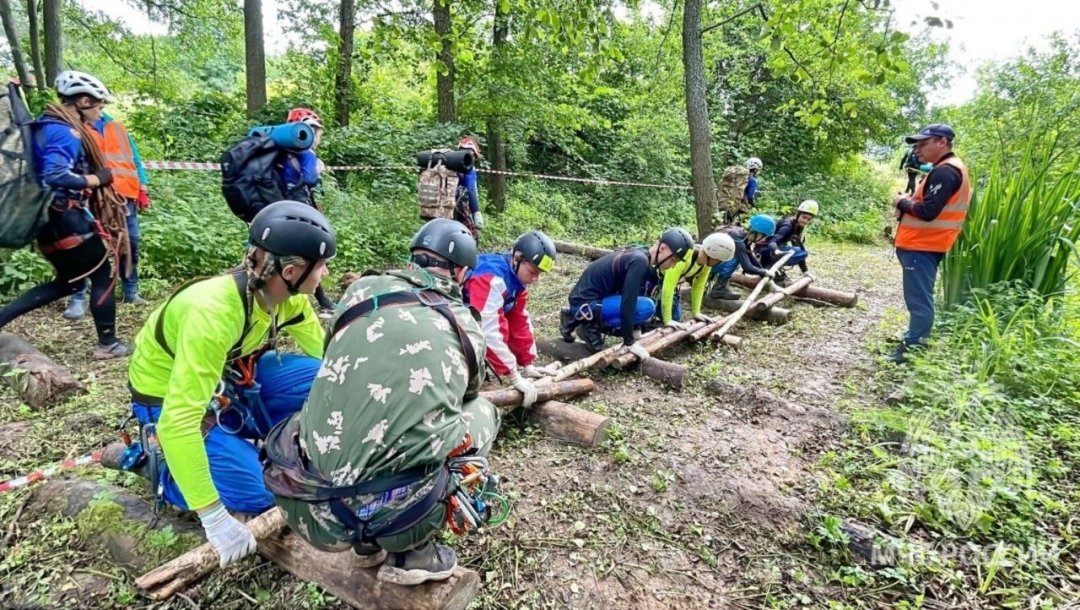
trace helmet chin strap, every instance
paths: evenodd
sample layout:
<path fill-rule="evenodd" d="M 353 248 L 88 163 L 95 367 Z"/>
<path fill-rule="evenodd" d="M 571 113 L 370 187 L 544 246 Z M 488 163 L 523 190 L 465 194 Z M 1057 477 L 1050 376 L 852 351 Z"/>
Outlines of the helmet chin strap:
<path fill-rule="evenodd" d="M 663 264 L 668 260 L 674 256 L 674 252 L 670 254 L 662 260 L 655 261 L 653 267 L 654 271 L 659 275 L 660 269 Z M 653 257 L 655 258 L 659 256 L 659 249 L 662 245 L 662 241 L 658 240 L 656 244 L 656 255 Z"/>
<path fill-rule="evenodd" d="M 307 266 L 296 282 L 290 282 L 283 276 L 283 267 L 280 258 L 275 256 L 274 261 L 276 273 L 280 276 L 288 291 L 291 296 L 295 296 L 300 292 L 300 288 L 305 282 L 315 268 L 315 262 L 305 259 Z"/>

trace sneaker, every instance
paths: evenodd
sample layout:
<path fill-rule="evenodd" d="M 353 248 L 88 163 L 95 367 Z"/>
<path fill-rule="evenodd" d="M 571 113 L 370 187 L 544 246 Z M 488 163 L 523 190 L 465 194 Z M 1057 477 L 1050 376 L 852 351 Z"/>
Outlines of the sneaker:
<path fill-rule="evenodd" d="M 441 581 L 450 578 L 456 566 L 456 553 L 449 547 L 431 541 L 419 548 L 401 553 L 390 553 L 377 574 L 377 580 L 405 586 L 414 586 L 430 581 Z"/>
<path fill-rule="evenodd" d="M 132 295 L 124 295 L 120 302 L 134 305 L 139 306 L 144 306 L 150 304 L 137 293 Z"/>
<path fill-rule="evenodd" d="M 92 355 L 94 360 L 104 360 L 127 357 L 131 355 L 134 351 L 133 347 L 120 341 L 117 341 L 109 345 L 99 345 Z"/>
<path fill-rule="evenodd" d="M 709 293 L 709 298 L 724 300 L 737 300 L 742 297 L 738 294 L 730 289 L 727 282 L 722 283 L 718 282 Z"/>
<path fill-rule="evenodd" d="M 356 552 L 356 557 L 354 561 L 354 566 L 364 569 L 368 569 L 376 567 L 384 563 L 388 556 L 387 550 L 379 549 L 375 552 L 370 554 L 363 554 Z"/>
<path fill-rule="evenodd" d="M 84 318 L 86 311 L 86 303 L 85 299 L 70 298 L 68 307 L 62 314 L 65 319 L 72 320 L 78 320 Z"/>
<path fill-rule="evenodd" d="M 560 333 L 563 340 L 568 343 L 573 343 L 575 340 L 574 329 L 578 327 L 580 323 L 573 315 L 569 307 L 564 307 L 560 312 Z"/>
<path fill-rule="evenodd" d="M 320 319 L 327 320 L 331 319 L 335 314 L 337 310 L 333 307 L 320 307 L 317 314 Z"/>
<path fill-rule="evenodd" d="M 585 343 L 590 350 L 594 353 L 601 351 L 605 348 L 605 344 L 602 332 L 599 324 L 594 322 L 587 322 L 579 325 L 576 330 L 578 335 Z"/>
<path fill-rule="evenodd" d="M 788 275 L 783 272 L 779 272 L 774 281 L 779 286 L 783 288 L 790 286 L 792 282 Z"/>

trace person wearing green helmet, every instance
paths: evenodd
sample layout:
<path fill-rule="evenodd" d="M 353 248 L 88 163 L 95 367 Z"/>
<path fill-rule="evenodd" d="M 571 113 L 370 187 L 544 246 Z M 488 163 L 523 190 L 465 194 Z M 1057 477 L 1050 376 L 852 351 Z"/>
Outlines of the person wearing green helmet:
<path fill-rule="evenodd" d="M 329 334 L 324 364 L 301 411 L 274 429 L 267 438 L 265 479 L 292 530 L 316 548 L 330 552 L 355 551 L 357 567 L 380 566 L 377 580 L 407 586 L 450 578 L 456 564 L 455 550 L 441 543 L 439 535 L 448 524 L 459 534 L 458 509 L 467 485 L 456 478 L 459 457 L 482 473 L 488 472 L 486 456 L 499 430 L 499 412 L 478 393 L 484 376 L 485 338 L 473 311 L 463 302 L 461 285 L 478 260 L 476 242 L 466 225 L 450 219 L 434 219 L 425 224 L 411 240 L 409 268 L 361 277 L 347 288 Z M 469 502 L 473 525 L 480 525 L 489 515 L 481 503 Z"/>
<path fill-rule="evenodd" d="M 747 228 L 735 226 L 724 227 L 719 231 L 730 236 L 735 244 L 735 254 L 733 258 L 712 267 L 711 276 L 714 282 L 709 294 L 710 298 L 728 300 L 739 299 L 739 294 L 731 290 L 728 285 L 731 277 L 739 266 L 745 273 L 774 279 L 775 274 L 764 267 L 754 252 L 754 248 L 765 243 L 768 238 L 775 233 L 776 223 L 772 217 L 764 214 L 759 214 L 750 218 Z"/>
<path fill-rule="evenodd" d="M 803 236 L 805 230 L 819 213 L 819 205 L 817 201 L 808 198 L 799 204 L 794 215 L 784 218 L 777 223 L 775 233 L 757 250 L 761 261 L 764 266 L 768 267 L 775 263 L 784 253 L 790 251 L 794 253 L 785 263 L 785 267 L 798 266 L 803 275 L 811 275 L 806 262 L 808 255 Z M 778 274 L 777 283 L 781 286 L 785 286 L 790 282 L 782 271 Z"/>
<path fill-rule="evenodd" d="M 128 372 L 133 417 L 140 422 L 140 441 L 129 452 L 125 464 L 149 477 L 157 499 L 197 513 L 223 567 L 255 550 L 255 541 L 248 529 L 228 512 L 258 513 L 273 506 L 274 498 L 264 485 L 258 448 L 249 440 L 263 437 L 274 424 L 300 409 L 321 362 L 324 331 L 308 299 L 328 271 L 327 263 L 336 254 L 336 237 L 327 219 L 318 211 L 300 202 L 281 201 L 268 205 L 255 216 L 249 228 L 250 244 L 242 265 L 227 274 L 188 282 L 151 313 L 137 337 Z M 277 355 L 274 351 L 279 333 L 286 332 L 305 355 Z"/>

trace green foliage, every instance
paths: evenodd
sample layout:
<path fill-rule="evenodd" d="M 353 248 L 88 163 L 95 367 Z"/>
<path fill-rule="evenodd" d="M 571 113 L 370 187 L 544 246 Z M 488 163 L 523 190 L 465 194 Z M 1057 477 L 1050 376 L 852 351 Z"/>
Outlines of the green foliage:
<path fill-rule="evenodd" d="M 967 301 L 974 290 L 987 289 L 1001 282 L 1017 282 L 1024 288 L 1045 297 L 1062 293 L 1076 252 L 1075 245 L 1080 233 L 1080 158 L 1073 150 L 1057 151 L 1057 139 L 1034 136 L 1024 145 L 1016 164 L 1008 163 L 1004 150 L 993 161 L 987 174 L 974 180 L 979 186 L 974 192 L 963 231 L 946 258 L 942 274 L 945 304 L 954 305 Z"/>

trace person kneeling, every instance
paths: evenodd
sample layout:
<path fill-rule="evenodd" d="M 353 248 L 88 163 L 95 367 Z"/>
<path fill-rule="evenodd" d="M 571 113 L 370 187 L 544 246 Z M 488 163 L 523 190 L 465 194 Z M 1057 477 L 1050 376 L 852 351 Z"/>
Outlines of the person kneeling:
<path fill-rule="evenodd" d="M 814 200 L 805 200 L 798 205 L 795 216 L 785 217 L 778 222 L 774 233 L 759 250 L 760 258 L 764 266 L 770 267 L 788 251 L 793 252 L 792 256 L 785 262 L 785 267 L 798 266 L 803 275 L 810 275 L 806 261 L 808 256 L 803 235 L 805 230 L 819 213 L 819 204 Z M 777 277 L 777 284 L 784 287 L 790 283 L 787 277 Z"/>
<path fill-rule="evenodd" d="M 355 550 L 363 567 L 382 565 L 377 576 L 382 581 L 408 586 L 450 577 L 457 563 L 454 550 L 435 541 L 447 522 L 458 533 L 465 522 L 476 526 L 485 520 L 498 478 L 488 471 L 486 458 L 500 426 L 498 410 L 477 393 L 483 378 L 485 345 L 483 332 L 462 298 L 460 284 L 477 261 L 476 242 L 464 224 L 448 219 L 434 219 L 423 226 L 410 243 L 412 265 L 409 269 L 362 277 L 347 288 L 329 334 L 324 361 L 303 410 L 271 431 L 265 447 L 265 479 L 292 530 L 319 550 L 334 552 Z M 471 491 L 465 477 L 487 482 Z"/>
<path fill-rule="evenodd" d="M 702 302 L 712 267 L 730 260 L 734 257 L 736 247 L 732 238 L 727 233 L 717 232 L 705 237 L 700 245 L 688 252 L 685 258 L 664 273 L 660 302 L 660 321 L 665 325 L 681 330 L 688 328 L 689 324 L 683 321 L 679 286 L 684 280 L 691 284 L 691 318 L 700 321 L 712 321 L 701 313 Z"/>
<path fill-rule="evenodd" d="M 762 245 L 775 231 L 776 224 L 774 219 L 767 215 L 759 214 L 752 217 L 749 222 L 749 229 L 733 226 L 723 228 L 719 232 L 728 234 L 735 243 L 735 257 L 712 267 L 711 276 L 715 280 L 709 294 L 710 298 L 729 300 L 739 299 L 739 295 L 728 287 L 729 282 L 736 269 L 740 266 L 745 273 L 773 279 L 776 274 L 763 266 L 751 248 Z"/>

